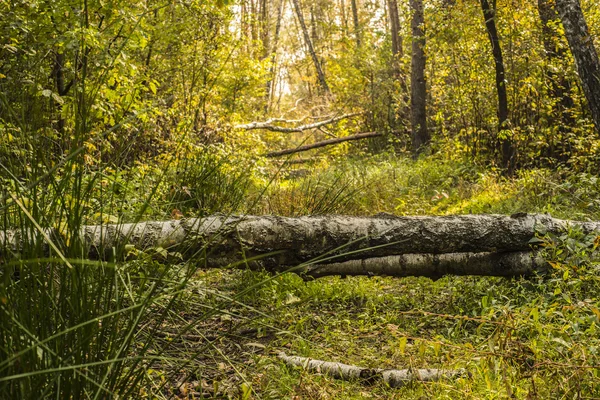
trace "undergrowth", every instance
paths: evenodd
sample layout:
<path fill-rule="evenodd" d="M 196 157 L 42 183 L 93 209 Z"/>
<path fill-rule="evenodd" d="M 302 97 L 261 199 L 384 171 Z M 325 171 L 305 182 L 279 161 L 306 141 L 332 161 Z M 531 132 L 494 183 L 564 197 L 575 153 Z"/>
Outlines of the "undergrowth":
<path fill-rule="evenodd" d="M 400 215 L 480 213 L 544 212 L 566 219 L 598 219 L 600 184 L 595 176 L 566 170 L 527 170 L 510 179 L 482 166 L 433 156 L 414 161 L 389 155 L 324 163 L 299 178 L 290 178 L 284 167 L 233 162 L 224 147 L 195 148 L 182 159 L 162 159 L 154 166 L 144 164 L 93 171 L 76 159 L 49 175 L 44 168 L 19 179 L 5 174 L 2 227 L 36 234 L 36 248 L 4 249 L 0 290 L 1 328 L 0 394 L 8 398 L 97 398 L 127 396 L 147 398 L 197 397 L 228 398 L 545 398 L 598 397 L 598 327 L 600 315 L 597 237 L 573 231 L 557 237 L 539 237 L 552 269 L 549 275 L 525 279 L 448 276 L 436 281 L 425 278 L 324 278 L 307 283 L 291 273 L 274 276 L 250 271 L 197 269 L 202 257 L 183 263 L 166 248 L 116 254 L 110 262 L 89 261 L 81 253 L 76 232 L 81 224 L 181 218 L 220 212 L 268 213 L 291 216 L 330 213 L 364 215 L 386 212 Z M 472 375 L 453 381 L 408 385 L 399 389 L 345 382 L 282 365 L 275 356 L 279 352 L 378 368 L 467 368 Z M 59 228 L 59 238 L 44 238 L 40 228 Z M 48 184 L 44 187 L 34 184 L 40 175 Z M 49 239 L 57 248 L 48 251 Z"/>

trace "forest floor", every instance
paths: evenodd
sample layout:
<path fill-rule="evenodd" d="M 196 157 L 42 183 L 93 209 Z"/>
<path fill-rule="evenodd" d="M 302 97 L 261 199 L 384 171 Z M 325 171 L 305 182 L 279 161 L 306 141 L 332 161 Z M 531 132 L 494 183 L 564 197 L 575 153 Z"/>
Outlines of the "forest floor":
<path fill-rule="evenodd" d="M 585 250 L 590 240 L 573 231 L 560 238 L 548 238 L 546 249 L 556 271 L 551 276 L 515 279 L 447 276 L 434 282 L 427 278 L 331 277 L 305 282 L 294 274 L 271 275 L 243 270 L 199 270 L 178 307 L 172 310 L 159 340 L 168 347 L 168 356 L 183 360 L 197 354 L 192 363 L 159 363 L 148 373 L 149 382 L 158 386 L 169 371 L 179 378 L 167 385 L 169 392 L 182 398 L 342 399 L 501 398 L 595 398 L 600 397 L 600 378 L 598 372 L 599 281 L 592 251 Z M 533 170 L 510 179 L 434 159 L 416 163 L 409 161 L 391 165 L 363 165 L 358 169 L 347 165 L 285 183 L 269 190 L 259 205 L 265 213 L 292 215 L 333 212 L 352 214 L 372 214 L 383 211 L 399 214 L 424 214 L 548 212 L 557 217 L 575 219 L 598 218 L 600 185 L 590 174 L 565 177 L 548 170 Z M 348 382 L 286 366 L 276 356 L 278 352 L 374 368 L 466 368 L 472 376 L 433 383 L 412 383 L 396 390 L 382 383 Z"/>

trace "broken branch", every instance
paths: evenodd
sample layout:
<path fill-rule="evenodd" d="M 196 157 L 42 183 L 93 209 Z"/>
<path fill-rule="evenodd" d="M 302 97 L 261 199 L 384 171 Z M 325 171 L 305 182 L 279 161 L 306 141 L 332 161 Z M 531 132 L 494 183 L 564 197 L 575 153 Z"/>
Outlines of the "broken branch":
<path fill-rule="evenodd" d="M 330 362 L 296 356 L 288 356 L 282 352 L 277 355 L 286 365 L 301 367 L 309 371 L 329 375 L 337 379 L 348 380 L 358 379 L 366 382 L 372 384 L 378 381 L 384 381 L 391 387 L 400 387 L 412 381 L 426 382 L 437 381 L 443 379 L 450 379 L 469 375 L 466 370 L 462 369 L 453 370 L 433 369 L 382 369 L 378 368 L 374 369 L 361 367 L 334 362 Z"/>
<path fill-rule="evenodd" d="M 349 118 L 363 114 L 361 113 L 354 113 L 352 114 L 346 114 L 310 124 L 294 127 L 284 127 L 272 124 L 275 122 L 294 122 L 292 121 L 287 121 L 280 119 L 270 119 L 264 122 L 254 122 L 247 124 L 237 125 L 233 128 L 240 129 L 250 130 L 259 129 L 263 129 L 276 132 L 289 133 L 298 132 L 302 132 L 307 130 L 314 129 L 340 121 Z"/>
<path fill-rule="evenodd" d="M 382 136 L 382 134 L 377 132 L 367 132 L 340 138 L 330 139 L 322 141 L 307 145 L 300 146 L 292 149 L 288 149 L 266 153 L 265 156 L 270 158 L 275 157 L 302 152 L 317 148 L 338 144 L 344 142 L 369 138 Z"/>

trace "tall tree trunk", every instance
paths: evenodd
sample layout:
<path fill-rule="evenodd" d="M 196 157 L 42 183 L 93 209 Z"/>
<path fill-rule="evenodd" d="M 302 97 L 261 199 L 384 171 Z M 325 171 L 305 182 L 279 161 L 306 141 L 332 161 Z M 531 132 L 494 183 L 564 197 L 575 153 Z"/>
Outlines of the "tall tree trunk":
<path fill-rule="evenodd" d="M 357 0 L 351 0 L 351 4 L 353 17 L 354 31 L 357 48 L 361 48 L 361 34 L 359 21 L 358 12 L 358 7 Z"/>
<path fill-rule="evenodd" d="M 550 0 L 538 0 L 538 10 L 542 26 L 542 39 L 546 55 L 549 61 L 553 61 L 563 59 L 565 55 L 565 49 L 556 45 L 556 41 L 561 35 L 555 28 L 556 23 L 560 18 L 554 6 L 554 1 Z M 573 99 L 570 97 L 569 92 L 571 85 L 564 75 L 560 75 L 549 69 L 547 73 L 550 79 L 552 87 L 552 94 L 559 100 L 562 107 L 561 113 L 573 107 Z"/>
<path fill-rule="evenodd" d="M 559 13 L 569 45 L 574 58 L 577 69 L 594 123 L 598 131 L 600 131 L 600 62 L 581 8 L 578 0 L 556 0 L 556 7 Z"/>
<path fill-rule="evenodd" d="M 415 155 L 422 151 L 424 146 L 429 142 L 430 138 L 426 122 L 426 95 L 427 91 L 426 86 L 425 72 L 426 58 L 424 49 L 426 45 L 424 19 L 423 0 L 410 0 L 410 7 L 412 11 L 412 20 L 411 24 L 412 32 L 412 50 L 411 73 L 411 125 L 412 147 Z"/>
<path fill-rule="evenodd" d="M 277 58 L 277 54 L 280 34 L 282 18 L 285 5 L 287 0 L 280 0 L 279 5 L 277 12 L 277 17 L 274 36 L 273 41 L 273 46 L 271 50 L 271 59 L 269 71 L 269 77 L 267 81 L 266 88 L 267 103 L 266 108 L 267 113 L 271 107 L 273 96 L 273 83 L 276 78 L 275 75 Z"/>
<path fill-rule="evenodd" d="M 400 26 L 399 15 L 398 11 L 397 0 L 387 0 L 388 10 L 390 22 L 391 37 L 392 43 L 392 53 L 394 57 L 394 62 L 403 55 L 402 42 L 402 38 L 400 34 Z"/>
<path fill-rule="evenodd" d="M 509 174 L 512 173 L 514 166 L 514 149 L 512 141 L 507 135 L 507 131 L 508 115 L 508 103 L 505 76 L 505 70 L 495 18 L 496 12 L 496 0 L 492 0 L 492 4 L 487 0 L 481 0 L 481 4 L 486 28 L 491 45 L 495 66 L 495 70 L 496 86 L 498 98 L 498 134 L 501 147 L 502 160 L 502 164 Z"/>
<path fill-rule="evenodd" d="M 316 70 L 318 79 L 321 87 L 324 93 L 329 93 L 330 91 L 329 87 L 326 81 L 324 73 L 320 62 L 315 52 L 308 30 L 305 23 L 302 11 L 300 5 L 299 0 L 292 0 L 297 17 L 303 34 L 304 40 L 309 52 Z"/>
<path fill-rule="evenodd" d="M 261 39 L 263 47 L 263 59 L 266 59 L 269 55 L 271 50 L 270 47 L 270 14 L 269 12 L 270 0 L 261 0 L 261 21 L 260 25 L 261 29 Z"/>
<path fill-rule="evenodd" d="M 538 0 L 538 11 L 542 26 L 542 40 L 547 60 L 549 64 L 562 63 L 565 57 L 565 48 L 557 45 L 562 35 L 556 28 L 557 23 L 560 19 L 552 0 Z M 570 95 L 571 83 L 566 77 L 564 73 L 560 73 L 555 72 L 555 65 L 549 65 L 546 72 L 551 89 L 550 95 L 554 97 L 556 102 L 553 110 L 560 118 L 558 122 L 560 132 L 565 132 L 568 127 L 574 125 L 574 120 L 571 114 L 574 104 L 572 97 Z M 566 161 L 563 156 L 566 152 L 564 138 L 558 134 L 558 137 L 548 140 L 548 147 L 546 153 L 547 157 Z"/>

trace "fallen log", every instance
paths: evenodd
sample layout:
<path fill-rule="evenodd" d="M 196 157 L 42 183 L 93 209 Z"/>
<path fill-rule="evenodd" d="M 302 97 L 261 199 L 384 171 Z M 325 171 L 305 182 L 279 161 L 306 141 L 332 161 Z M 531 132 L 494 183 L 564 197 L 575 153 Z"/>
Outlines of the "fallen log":
<path fill-rule="evenodd" d="M 266 153 L 264 157 L 273 158 L 296 153 L 303 152 L 314 149 L 337 144 L 349 141 L 359 140 L 376 137 L 382 136 L 382 134 L 377 132 L 365 132 L 367 133 L 362 133 L 339 138 L 329 139 L 321 141 L 311 144 L 299 146 L 295 148 L 288 149 Z"/>
<path fill-rule="evenodd" d="M 349 275 L 360 273 L 384 273 L 396 276 L 448 273 L 461 273 L 476 274 L 479 267 L 482 273 L 493 273 L 504 276 L 533 273 L 538 266 L 537 256 L 531 259 L 525 254 L 450 255 L 436 258 L 434 254 L 461 253 L 499 253 L 528 252 L 531 248 L 530 242 L 538 232 L 562 233 L 568 226 L 578 227 L 585 233 L 600 230 L 600 222 L 580 222 L 555 219 L 547 215 L 519 214 L 514 216 L 484 215 L 398 217 L 387 215 L 379 215 L 372 217 L 326 216 L 310 216 L 295 218 L 272 216 L 237 216 L 215 215 L 204 218 L 145 222 L 134 224 L 93 225 L 83 226 L 76 235 L 69 238 L 70 242 L 80 241 L 84 247 L 83 252 L 91 258 L 108 259 L 114 254 L 123 254 L 126 245 L 142 249 L 161 247 L 170 251 L 179 252 L 185 259 L 201 255 L 206 267 L 221 267 L 240 263 L 251 268 L 278 271 L 297 266 L 297 271 L 307 270 L 308 275 L 322 276 L 327 271 Z M 46 239 L 35 232 L 0 231 L 0 242 L 17 251 L 24 243 L 31 244 Z M 45 234 L 57 242 L 65 239 L 56 229 L 48 228 Z M 317 264 L 327 265 L 327 269 L 310 267 Z M 410 255 L 394 259 L 384 257 Z"/>
<path fill-rule="evenodd" d="M 535 273 L 543 273 L 547 268 L 547 262 L 535 252 L 518 252 L 492 253 L 489 252 L 479 253 L 418 254 L 410 254 L 362 259 L 335 263 L 311 265 L 293 271 L 299 274 L 306 280 L 310 280 L 328 276 L 384 276 L 397 277 L 420 276 L 438 279 L 446 275 L 467 276 L 465 275 L 510 277 L 517 276 L 529 276 Z"/>
<path fill-rule="evenodd" d="M 354 113 L 352 114 L 346 114 L 330 118 L 329 119 L 295 127 L 284 127 L 272 124 L 275 122 L 289 122 L 281 119 L 273 119 L 263 122 L 255 122 L 233 126 L 238 129 L 252 130 L 259 129 L 263 129 L 276 132 L 287 133 L 303 132 L 307 130 L 315 129 L 324 126 L 349 118 L 363 114 L 361 113 Z"/>
<path fill-rule="evenodd" d="M 423 382 L 437 381 L 443 379 L 451 379 L 460 377 L 469 376 L 468 372 L 463 369 L 452 370 L 434 369 L 404 369 L 400 370 L 394 369 L 366 368 L 334 362 L 330 362 L 296 356 L 289 356 L 282 352 L 277 355 L 287 366 L 300 367 L 312 372 L 322 373 L 342 380 L 360 380 L 371 385 L 377 381 L 384 381 L 391 387 L 400 387 L 414 381 Z"/>

